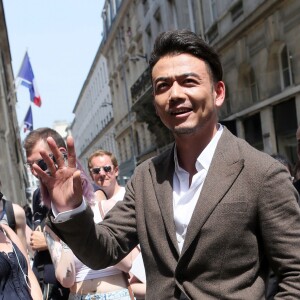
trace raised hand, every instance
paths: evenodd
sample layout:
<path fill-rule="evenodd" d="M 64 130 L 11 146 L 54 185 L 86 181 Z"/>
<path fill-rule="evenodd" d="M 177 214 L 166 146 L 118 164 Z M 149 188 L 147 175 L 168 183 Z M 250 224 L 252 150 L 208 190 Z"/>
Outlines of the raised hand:
<path fill-rule="evenodd" d="M 55 163 L 45 151 L 41 151 L 40 153 L 48 168 L 47 172 L 43 171 L 37 164 L 33 164 L 33 167 L 39 177 L 41 182 L 43 194 L 48 196 L 50 200 L 58 212 L 62 212 L 76 208 L 82 203 L 82 187 L 80 175 L 80 171 L 76 167 L 76 156 L 74 146 L 74 142 L 72 137 L 67 137 L 67 162 L 63 157 L 61 152 L 52 137 L 48 137 L 47 142 L 55 158 Z"/>

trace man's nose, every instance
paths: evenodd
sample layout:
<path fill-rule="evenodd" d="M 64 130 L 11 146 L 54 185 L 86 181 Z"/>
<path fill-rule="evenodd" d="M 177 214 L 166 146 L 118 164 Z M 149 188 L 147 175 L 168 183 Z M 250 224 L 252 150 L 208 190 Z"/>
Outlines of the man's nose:
<path fill-rule="evenodd" d="M 174 81 L 170 89 L 170 100 L 182 99 L 183 97 L 183 91 L 181 86 L 180 85 L 177 81 Z"/>
<path fill-rule="evenodd" d="M 106 174 L 106 173 L 103 168 L 100 168 L 100 172 L 98 173 L 102 176 L 105 176 Z"/>

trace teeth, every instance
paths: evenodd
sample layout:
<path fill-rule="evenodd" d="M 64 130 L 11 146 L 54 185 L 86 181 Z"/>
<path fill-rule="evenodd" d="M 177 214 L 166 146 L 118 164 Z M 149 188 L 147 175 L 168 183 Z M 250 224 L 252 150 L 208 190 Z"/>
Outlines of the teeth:
<path fill-rule="evenodd" d="M 171 114 L 178 114 L 183 113 L 191 111 L 187 109 L 183 109 L 181 110 L 172 111 Z"/>

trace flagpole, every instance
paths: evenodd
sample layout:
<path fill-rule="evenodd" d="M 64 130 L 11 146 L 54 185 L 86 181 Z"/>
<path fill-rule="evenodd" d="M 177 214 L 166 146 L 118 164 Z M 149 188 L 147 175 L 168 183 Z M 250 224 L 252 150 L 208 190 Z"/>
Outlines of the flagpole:
<path fill-rule="evenodd" d="M 19 77 L 15 77 L 15 79 L 13 81 L 14 89 L 9 91 L 7 95 L 7 99 L 10 100 L 12 96 L 12 94 L 16 94 L 19 87 L 21 83 L 21 79 Z M 26 55 L 26 52 L 29 57 L 28 52 L 28 47 L 27 47 L 23 58 L 22 63 L 19 68 L 19 71 L 17 73 L 18 75 L 20 71 L 25 59 Z M 17 97 L 16 98 L 16 102 L 18 102 Z"/>
<path fill-rule="evenodd" d="M 24 63 L 26 55 L 27 53 L 28 57 L 29 57 L 27 49 L 26 49 L 22 62 L 17 73 L 18 74 L 19 74 L 22 67 Z"/>

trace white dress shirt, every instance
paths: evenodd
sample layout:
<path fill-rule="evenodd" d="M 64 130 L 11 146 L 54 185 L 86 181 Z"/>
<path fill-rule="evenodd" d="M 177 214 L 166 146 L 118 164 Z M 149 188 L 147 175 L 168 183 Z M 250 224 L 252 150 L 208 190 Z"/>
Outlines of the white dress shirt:
<path fill-rule="evenodd" d="M 181 253 L 184 242 L 188 226 L 190 221 L 203 186 L 204 181 L 211 163 L 218 142 L 223 131 L 222 125 L 219 125 L 217 132 L 213 138 L 198 157 L 195 165 L 197 172 L 192 179 L 191 185 L 189 185 L 189 173 L 179 166 L 176 148 L 174 150 L 174 155 L 175 171 L 173 177 L 173 205 L 174 219 L 176 230 L 176 235 L 179 249 Z"/>

